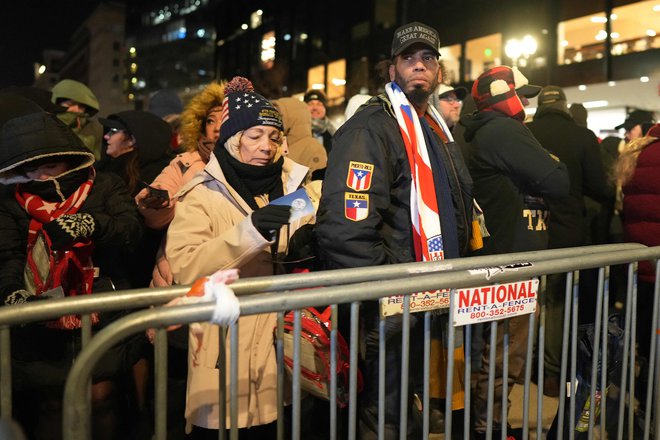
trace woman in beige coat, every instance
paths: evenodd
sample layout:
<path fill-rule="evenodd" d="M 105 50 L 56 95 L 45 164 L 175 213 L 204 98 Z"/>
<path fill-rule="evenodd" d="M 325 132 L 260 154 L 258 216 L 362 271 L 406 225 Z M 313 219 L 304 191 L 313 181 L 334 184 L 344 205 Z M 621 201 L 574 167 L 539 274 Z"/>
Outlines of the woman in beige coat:
<path fill-rule="evenodd" d="M 273 200 L 299 189 L 309 169 L 281 156 L 282 132 L 283 128 L 280 114 L 266 99 L 252 91 L 250 82 L 242 78 L 234 78 L 226 87 L 222 113 L 226 118 L 223 122 L 218 143 L 204 172 L 191 180 L 181 191 L 180 205 L 168 231 L 166 254 L 170 262 L 176 283 L 187 284 L 221 269 L 239 268 L 241 277 L 273 275 L 271 247 L 275 242 L 275 234 L 279 233 L 279 252 L 285 254 L 289 237 L 305 219 L 289 224 L 290 207 L 267 204 Z M 276 357 L 273 342 L 273 329 L 276 323 L 276 314 L 270 313 L 239 318 L 238 389 L 239 426 L 242 438 L 274 438 L 274 422 L 277 418 Z M 190 337 L 186 416 L 188 428 L 194 427 L 194 438 L 217 438 L 219 423 L 218 389 L 220 371 L 216 368 L 219 352 L 219 327 L 211 324 L 203 324 L 203 338 Z M 231 426 L 228 414 L 224 426 Z"/>

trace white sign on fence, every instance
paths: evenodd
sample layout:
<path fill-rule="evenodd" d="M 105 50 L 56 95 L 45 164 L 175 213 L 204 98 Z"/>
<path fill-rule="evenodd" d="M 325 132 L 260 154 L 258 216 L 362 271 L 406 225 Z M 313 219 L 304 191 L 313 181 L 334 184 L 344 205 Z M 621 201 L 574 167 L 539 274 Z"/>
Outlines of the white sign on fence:
<path fill-rule="evenodd" d="M 441 289 L 433 291 L 419 292 L 411 294 L 410 309 L 412 313 L 432 310 L 444 308 L 449 308 L 449 295 L 450 289 Z M 404 295 L 396 295 L 387 297 L 380 298 L 380 311 L 382 317 L 390 316 L 403 313 L 404 299 Z"/>
<path fill-rule="evenodd" d="M 455 305 L 453 317 L 453 326 L 459 326 L 502 319 L 525 314 L 534 313 L 536 309 L 539 282 L 538 277 L 530 280 L 462 289 L 456 289 L 455 294 Z"/>

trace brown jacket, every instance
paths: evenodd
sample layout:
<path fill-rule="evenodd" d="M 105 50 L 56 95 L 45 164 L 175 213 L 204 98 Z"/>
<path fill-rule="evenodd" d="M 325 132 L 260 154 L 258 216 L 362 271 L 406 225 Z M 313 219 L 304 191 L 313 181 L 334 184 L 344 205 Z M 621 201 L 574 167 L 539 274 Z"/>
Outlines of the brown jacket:
<path fill-rule="evenodd" d="M 252 224 L 250 207 L 227 182 L 217 160 L 212 156 L 203 173 L 197 176 L 184 187 L 175 216 L 168 230 L 166 253 L 172 268 L 175 284 L 189 284 L 203 276 L 209 275 L 221 269 L 239 268 L 241 277 L 272 275 L 273 266 L 270 251 L 271 242 L 267 241 Z M 238 418 L 239 428 L 267 424 L 277 419 L 277 382 L 276 357 L 273 342 L 273 332 L 276 322 L 276 313 L 240 317 L 238 324 L 238 369 Z M 219 351 L 219 326 L 204 323 L 200 349 L 196 337 L 189 337 L 189 365 L 186 410 L 187 424 L 216 430 L 219 425 L 218 387 L 219 371 L 216 367 Z M 283 170 L 284 193 L 288 194 L 300 187 L 309 169 L 285 158 Z M 279 251 L 284 253 L 287 245 L 286 228 L 282 228 Z M 289 227 L 290 234 L 310 218 L 304 218 Z M 268 201 L 257 199 L 259 205 L 265 205 Z M 225 426 L 229 427 L 230 421 L 228 412 Z M 230 365 L 230 357 L 228 353 L 226 365 Z M 227 334 L 227 348 L 231 335 Z M 225 374 L 229 385 L 229 371 Z"/>
<path fill-rule="evenodd" d="M 312 171 L 325 168 L 327 165 L 327 154 L 324 146 L 312 136 L 311 116 L 306 104 L 298 99 L 289 97 L 275 100 L 274 103 L 282 115 L 284 127 L 284 133 L 286 137 L 288 145 L 288 158 L 307 167 Z"/>

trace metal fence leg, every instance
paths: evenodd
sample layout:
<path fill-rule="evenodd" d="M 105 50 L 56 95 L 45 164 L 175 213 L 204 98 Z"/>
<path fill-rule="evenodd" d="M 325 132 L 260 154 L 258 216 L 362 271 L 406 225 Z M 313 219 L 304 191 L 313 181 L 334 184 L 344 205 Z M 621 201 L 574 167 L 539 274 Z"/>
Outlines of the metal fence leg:
<path fill-rule="evenodd" d="M 538 332 L 537 359 L 537 391 L 536 395 L 537 403 L 537 411 L 536 418 L 537 422 L 536 431 L 536 438 L 540 439 L 543 431 L 542 421 L 543 419 L 543 398 L 544 376 L 544 364 L 545 342 L 546 320 L 546 309 L 547 295 L 546 291 L 547 281 L 547 274 L 541 277 L 539 290 L 542 295 L 540 303 L 540 311 Z M 524 440 L 528 440 L 525 433 L 523 430 Z"/>
<path fill-rule="evenodd" d="M 10 327 L 6 326 L 2 326 L 0 329 L 0 386 L 1 390 L 0 401 L 0 414 L 3 420 L 10 420 L 12 417 L 12 390 L 11 353 L 11 340 Z"/>
<path fill-rule="evenodd" d="M 623 436 L 625 412 L 625 405 L 627 388 L 628 360 L 630 346 L 629 341 L 631 318 L 631 311 L 633 284 L 633 280 L 636 270 L 631 262 L 628 266 L 628 278 L 627 283 L 626 306 L 624 330 L 624 345 L 622 366 L 621 381 L 619 396 L 619 407 L 617 427 L 617 439 L 622 440 Z"/>
<path fill-rule="evenodd" d="M 466 325 L 464 328 L 464 341 L 465 363 L 465 370 L 464 381 L 465 385 L 464 406 L 463 431 L 465 438 L 469 438 L 471 429 L 470 420 L 471 422 L 471 390 L 472 386 L 471 379 L 471 366 L 473 353 L 472 352 L 472 325 Z M 453 326 L 452 318 L 454 313 L 450 311 L 449 325 Z"/>
<path fill-rule="evenodd" d="M 167 366 L 168 353 L 167 330 L 164 328 L 158 328 L 156 332 L 155 347 L 155 351 L 154 355 L 155 359 L 155 436 L 156 440 L 166 440 L 167 436 L 167 400 L 168 364 Z"/>
<path fill-rule="evenodd" d="M 497 342 L 497 335 L 498 325 L 497 321 L 490 322 L 490 342 L 489 361 L 488 384 L 487 409 L 487 417 L 486 440 L 492 440 L 493 420 L 494 387 L 495 379 L 496 358 Z"/>
<path fill-rule="evenodd" d="M 385 419 L 385 386 L 386 382 L 385 378 L 386 370 L 386 318 L 380 315 L 379 324 L 379 372 L 378 385 L 379 389 L 378 391 L 379 395 L 378 408 L 378 439 L 384 439 Z"/>
<path fill-rule="evenodd" d="M 427 311 L 424 314 L 424 346 L 423 369 L 424 373 L 423 394 L 423 417 L 422 438 L 427 439 L 429 435 L 429 420 L 430 392 L 429 380 L 431 372 L 430 371 L 431 332 L 431 313 Z"/>
<path fill-rule="evenodd" d="M 280 312 L 277 315 L 276 340 L 277 375 L 277 399 L 278 403 L 277 436 L 277 440 L 284 440 L 285 435 L 284 404 L 285 369 L 284 366 L 284 342 L 283 344 L 284 331 L 283 327 L 284 323 L 284 313 Z"/>
<path fill-rule="evenodd" d="M 605 366 L 608 365 L 607 357 L 608 343 L 609 311 L 609 301 L 610 285 L 609 281 L 610 273 L 610 267 L 606 266 L 604 269 L 604 276 L 603 293 L 602 306 L 603 326 L 601 330 L 602 334 L 602 342 L 600 358 L 601 358 L 601 365 Z M 602 439 L 606 438 L 606 429 L 607 399 L 604 394 L 601 400 L 600 429 L 600 438 Z M 605 390 L 607 386 L 607 368 L 601 368 L 601 375 L 600 379 L 601 385 L 601 390 Z"/>
<path fill-rule="evenodd" d="M 529 316 L 529 330 L 527 342 L 527 348 L 525 364 L 524 390 L 523 399 L 523 440 L 527 440 L 529 435 L 529 415 L 531 374 L 533 365 L 533 360 L 534 331 L 536 323 L 535 320 L 535 313 L 531 313 Z M 542 418 L 537 418 L 537 425 L 542 425 Z M 542 399 L 538 402 L 538 406 L 542 408 Z M 539 353 L 543 353 L 540 350 Z"/>
<path fill-rule="evenodd" d="M 350 338 L 350 366 L 349 389 L 349 440 L 355 440 L 357 433 L 357 381 L 358 359 L 358 336 L 359 310 L 360 302 L 352 302 L 351 307 Z"/>
<path fill-rule="evenodd" d="M 589 411 L 588 430 L 590 436 L 593 437 L 595 418 L 595 409 L 600 401 L 602 401 L 604 396 L 604 387 L 598 385 L 598 374 L 599 358 L 601 338 L 601 326 L 607 326 L 607 314 L 603 320 L 602 305 L 602 296 L 604 280 L 604 269 L 600 268 L 598 274 L 598 282 L 596 304 L 596 311 L 594 327 L 594 342 L 592 352 L 592 360 L 590 380 L 591 385 L 590 396 L 590 403 L 592 410 Z M 607 339 L 603 339 L 603 343 L 607 344 Z M 597 398 L 596 393 L 597 387 L 599 395 Z"/>
<path fill-rule="evenodd" d="M 655 370 L 659 360 L 657 358 L 658 353 L 656 343 L 658 339 L 658 332 L 660 332 L 659 318 L 660 288 L 660 266 L 657 259 L 654 261 L 655 269 L 655 274 L 654 295 L 651 329 L 648 381 L 646 402 L 645 406 L 646 410 L 644 424 L 644 440 L 649 440 L 651 426 L 650 423 L 651 414 L 655 414 L 654 417 L 655 423 L 654 432 L 657 437 L 660 432 L 660 408 L 657 401 L 658 392 L 659 390 L 654 387 L 654 383 L 658 381 L 658 375 Z M 656 394 L 655 409 L 655 413 L 653 410 L 653 393 L 654 389 Z"/>
<path fill-rule="evenodd" d="M 630 377 L 628 409 L 628 437 L 629 439 L 633 438 L 635 415 L 635 404 L 637 392 L 636 391 L 635 385 L 636 341 L 637 317 L 637 295 L 638 291 L 637 278 L 637 263 L 634 264 L 633 287 L 631 301 L 631 317 L 630 340 Z"/>
<path fill-rule="evenodd" d="M 451 316 L 453 316 L 453 310 L 456 305 L 455 300 L 454 290 L 450 291 L 450 313 L 448 320 L 448 338 L 447 349 L 448 353 L 447 364 L 446 389 L 445 396 L 446 401 L 445 410 L 445 439 L 452 439 L 452 424 L 453 402 L 453 390 L 454 364 L 455 329 L 451 321 Z M 426 379 L 429 376 L 425 376 Z"/>
<path fill-rule="evenodd" d="M 573 272 L 572 293 L 572 304 L 571 327 L 571 371 L 570 400 L 569 407 L 570 411 L 569 416 L 569 440 L 574 440 L 575 432 L 574 428 L 576 424 L 575 415 L 577 380 L 577 339 L 578 317 L 579 276 L 579 272 Z"/>
<path fill-rule="evenodd" d="M 501 440 L 506 440 L 507 436 L 508 406 L 508 401 L 509 385 L 508 380 L 510 339 L 509 328 L 509 319 L 505 319 L 502 324 L 503 340 L 503 344 L 502 351 L 503 349 L 502 384 L 502 393 L 501 402 L 502 406 L 501 413 Z"/>
<path fill-rule="evenodd" d="M 404 296 L 404 303 L 402 323 L 402 331 L 401 352 L 402 356 L 401 361 L 400 406 L 400 417 L 399 436 L 400 440 L 406 440 L 407 436 L 408 410 L 409 378 L 410 330 L 410 303 L 411 295 Z"/>
<path fill-rule="evenodd" d="M 226 401 L 228 395 L 227 390 L 226 376 L 227 374 L 227 351 L 226 349 L 227 327 L 218 327 L 219 337 L 219 355 L 218 359 L 219 379 L 219 431 L 218 439 L 223 440 L 226 438 L 226 432 L 227 428 L 226 423 L 227 412 Z"/>
<path fill-rule="evenodd" d="M 230 430 L 230 440 L 238 440 L 238 356 L 239 323 L 239 322 L 237 321 L 231 325 L 229 332 L 230 332 L 230 421 L 231 425 Z M 299 341 L 298 337 L 295 341 Z"/>
<path fill-rule="evenodd" d="M 567 392 L 566 385 L 567 381 L 568 345 L 571 328 L 570 324 L 571 308 L 572 303 L 571 299 L 571 295 L 573 283 L 573 272 L 566 272 L 565 294 L 562 339 L 562 353 L 561 358 L 559 400 L 557 432 L 563 435 L 563 427 L 565 422 L 564 417 Z"/>
<path fill-rule="evenodd" d="M 332 373 L 330 377 L 330 406 L 329 410 L 330 414 L 330 440 L 337 440 L 337 373 L 337 351 L 338 317 L 338 309 L 337 305 L 332 305 L 330 343 L 330 369 Z"/>
<path fill-rule="evenodd" d="M 301 410 L 301 380 L 300 376 L 301 368 L 301 347 L 300 345 L 302 329 L 301 320 L 301 310 L 294 310 L 294 328 L 293 339 L 294 343 L 292 376 L 293 380 L 292 407 L 292 425 L 291 429 L 292 433 L 292 440 L 300 440 L 301 436 L 300 430 Z"/>

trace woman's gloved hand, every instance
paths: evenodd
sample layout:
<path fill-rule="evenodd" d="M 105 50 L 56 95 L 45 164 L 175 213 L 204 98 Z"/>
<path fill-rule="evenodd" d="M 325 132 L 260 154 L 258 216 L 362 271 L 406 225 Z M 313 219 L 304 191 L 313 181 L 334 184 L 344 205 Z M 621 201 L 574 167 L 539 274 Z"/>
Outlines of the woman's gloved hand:
<path fill-rule="evenodd" d="M 75 242 L 91 238 L 95 230 L 96 223 L 92 215 L 85 213 L 78 213 L 76 214 L 68 214 L 62 215 L 50 222 L 43 225 L 43 229 L 47 233 L 51 240 L 53 250 L 60 250 L 69 247 Z"/>
<path fill-rule="evenodd" d="M 256 210 L 251 215 L 251 220 L 256 229 L 268 240 L 273 240 L 273 231 L 279 230 L 283 225 L 288 223 L 290 215 L 290 207 L 283 205 L 268 205 Z"/>

